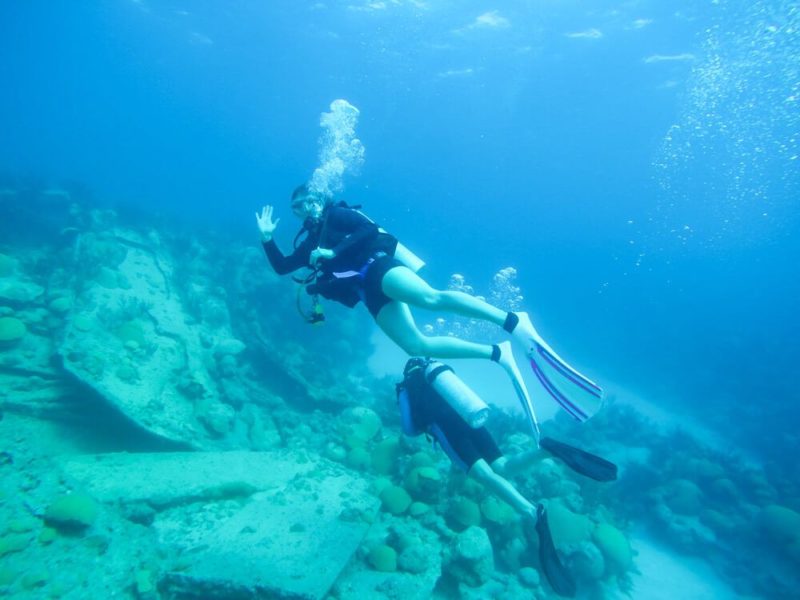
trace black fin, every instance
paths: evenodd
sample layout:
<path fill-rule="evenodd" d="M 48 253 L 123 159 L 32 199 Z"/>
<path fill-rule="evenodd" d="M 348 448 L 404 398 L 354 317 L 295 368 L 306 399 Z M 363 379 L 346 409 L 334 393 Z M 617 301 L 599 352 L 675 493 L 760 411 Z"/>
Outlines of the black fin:
<path fill-rule="evenodd" d="M 598 481 L 612 481 L 617 479 L 618 468 L 615 464 L 598 456 L 569 445 L 544 436 L 540 441 L 540 447 L 561 460 L 576 472 Z"/>
<path fill-rule="evenodd" d="M 562 597 L 575 597 L 577 590 L 576 583 L 559 558 L 555 547 L 549 527 L 546 510 L 542 505 L 538 505 L 536 529 L 539 539 L 539 557 L 541 567 L 548 581 L 555 592 Z"/>

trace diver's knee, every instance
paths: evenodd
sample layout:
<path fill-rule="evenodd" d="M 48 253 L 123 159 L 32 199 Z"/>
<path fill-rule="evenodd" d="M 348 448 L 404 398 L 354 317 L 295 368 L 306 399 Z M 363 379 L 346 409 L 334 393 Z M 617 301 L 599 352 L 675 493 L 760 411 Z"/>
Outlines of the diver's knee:
<path fill-rule="evenodd" d="M 467 475 L 483 483 L 492 478 L 494 474 L 491 467 L 489 465 L 484 459 L 478 459 L 470 468 Z"/>
<path fill-rule="evenodd" d="M 491 469 L 496 473 L 500 475 L 505 475 L 507 464 L 507 460 L 508 460 L 505 456 L 501 456 L 491 463 Z"/>
<path fill-rule="evenodd" d="M 410 356 L 427 356 L 430 354 L 429 349 L 429 345 L 426 338 L 421 336 L 406 340 L 401 345 L 403 350 Z"/>
<path fill-rule="evenodd" d="M 420 294 L 419 301 L 421 307 L 431 310 L 437 310 L 441 308 L 444 303 L 444 292 L 431 288 Z"/>

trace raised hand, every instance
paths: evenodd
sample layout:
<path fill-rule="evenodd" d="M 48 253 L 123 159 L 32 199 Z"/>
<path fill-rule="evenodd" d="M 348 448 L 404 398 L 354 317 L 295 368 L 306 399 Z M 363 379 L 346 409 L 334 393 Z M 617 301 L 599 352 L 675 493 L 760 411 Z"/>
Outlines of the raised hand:
<path fill-rule="evenodd" d="M 280 220 L 280 217 L 272 221 L 273 211 L 273 206 L 267 205 L 262 208 L 261 215 L 257 211 L 255 214 L 259 230 L 263 241 L 270 241 L 277 226 Z"/>

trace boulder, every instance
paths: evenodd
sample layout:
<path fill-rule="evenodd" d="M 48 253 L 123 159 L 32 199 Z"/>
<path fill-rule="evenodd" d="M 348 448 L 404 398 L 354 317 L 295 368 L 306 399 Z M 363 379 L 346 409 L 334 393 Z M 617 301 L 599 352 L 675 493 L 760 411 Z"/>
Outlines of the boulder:
<path fill-rule="evenodd" d="M 477 587 L 489 581 L 494 571 L 493 549 L 488 534 L 483 528 L 472 526 L 454 537 L 450 546 L 448 568 L 449 573 L 455 577 L 458 581 L 472 587 Z"/>

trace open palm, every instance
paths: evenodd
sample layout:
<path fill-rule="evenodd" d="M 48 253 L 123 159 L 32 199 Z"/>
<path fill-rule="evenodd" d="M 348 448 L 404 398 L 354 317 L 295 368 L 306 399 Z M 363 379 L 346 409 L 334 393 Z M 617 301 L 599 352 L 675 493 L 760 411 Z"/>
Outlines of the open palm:
<path fill-rule="evenodd" d="M 265 239 L 270 239 L 280 220 L 280 218 L 278 218 L 273 221 L 273 207 L 269 205 L 265 205 L 260 214 L 257 211 L 255 214 L 259 230 Z"/>

